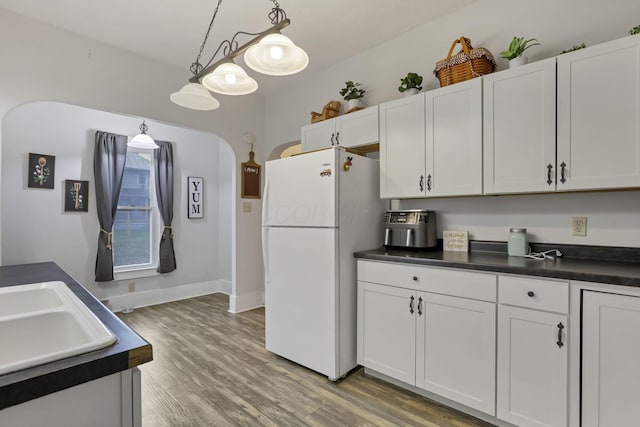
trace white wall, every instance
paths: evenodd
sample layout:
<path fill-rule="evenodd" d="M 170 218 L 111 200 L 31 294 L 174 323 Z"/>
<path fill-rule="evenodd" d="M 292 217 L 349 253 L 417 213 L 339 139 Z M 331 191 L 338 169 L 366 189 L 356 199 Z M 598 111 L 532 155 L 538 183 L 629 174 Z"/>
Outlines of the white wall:
<path fill-rule="evenodd" d="M 2 246 L 3 264 L 53 261 L 86 286 L 97 297 L 104 300 L 112 299 L 126 304 L 129 283 L 134 282 L 137 293 L 144 293 L 150 298 L 161 298 L 160 293 L 188 296 L 191 289 L 179 289 L 185 285 L 202 284 L 201 288 L 210 292 L 223 290 L 223 280 L 230 290 L 231 252 L 231 165 L 233 157 L 230 149 L 224 149 L 225 142 L 213 134 L 148 121 L 149 132 L 155 139 L 173 142 L 174 156 L 174 213 L 173 228 L 177 270 L 167 274 L 122 281 L 94 282 L 94 271 L 99 225 L 97 220 L 93 168 L 95 131 L 99 130 L 121 134 L 135 134 L 139 119 L 61 103 L 38 102 L 21 105 L 4 116 L 1 194 L 2 198 Z M 56 155 L 54 190 L 28 188 L 28 152 Z M 63 212 L 64 179 L 89 180 L 89 209 L 87 213 Z M 188 219 L 186 182 L 188 176 L 204 177 L 204 219 Z M 142 296 L 133 296 L 139 302 Z"/>
<path fill-rule="evenodd" d="M 532 48 L 526 52 L 532 62 L 554 56 L 563 50 L 582 43 L 592 45 L 626 36 L 628 30 L 640 23 L 640 2 L 636 0 L 518 0 L 483 0 L 474 3 L 460 11 L 414 29 L 401 36 L 294 83 L 284 91 L 267 99 L 267 141 L 266 152 L 268 156 L 280 144 L 300 139 L 300 127 L 311 122 L 309 112 L 318 111 L 331 99 L 342 100 L 339 93 L 346 80 L 361 82 L 367 88 L 366 105 L 374 105 L 401 97 L 397 89 L 401 78 L 409 71 L 420 73 L 424 78 L 425 90 L 437 88 L 439 84 L 433 73 L 435 63 L 445 57 L 453 41 L 463 35 L 470 38 L 474 46 L 488 48 L 497 58 L 500 51 L 505 50 L 514 35 L 536 38 L 543 44 Z M 425 201 L 407 201 L 395 203 L 395 207 L 416 207 L 438 210 L 439 236 L 443 229 L 468 229 L 474 240 L 506 240 L 509 226 L 528 227 L 533 241 L 601 245 L 638 246 L 640 241 L 640 192 L 599 193 L 436 199 Z M 571 215 L 588 217 L 588 236 L 580 238 L 568 235 Z M 507 61 L 498 59 L 499 67 L 504 68 Z M 362 31 L 376 31 L 363 24 Z"/>
<path fill-rule="evenodd" d="M 0 68 L 0 122 L 12 108 L 32 101 L 58 101 L 104 111 L 122 113 L 162 123 L 170 123 L 216 134 L 231 146 L 235 158 L 236 182 L 240 181 L 240 164 L 248 155 L 248 146 L 242 139 L 243 134 L 248 131 L 256 135 L 256 161 L 263 163 L 264 125 L 265 115 L 264 100 L 261 96 L 221 97 L 222 108 L 211 112 L 201 112 L 184 109 L 171 103 L 167 95 L 184 85 L 189 77 L 188 64 L 182 69 L 175 68 L 29 19 L 0 8 L 0 56 L 2 64 Z M 236 214 L 232 219 L 236 232 L 232 250 L 235 255 L 231 272 L 234 296 L 231 311 L 237 311 L 261 305 L 263 292 L 262 264 L 260 250 L 255 244 L 260 235 L 260 211 L 256 209 L 249 213 L 242 212 L 238 188 L 233 188 Z M 200 263 L 207 262 L 207 254 L 201 254 Z M 53 153 L 53 147 L 43 151 Z M 18 175 L 9 179 L 23 179 Z"/>

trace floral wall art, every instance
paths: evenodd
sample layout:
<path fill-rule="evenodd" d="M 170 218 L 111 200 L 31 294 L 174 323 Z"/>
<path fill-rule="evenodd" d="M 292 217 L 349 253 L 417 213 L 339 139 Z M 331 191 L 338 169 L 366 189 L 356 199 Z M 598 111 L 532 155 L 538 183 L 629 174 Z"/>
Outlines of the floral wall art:
<path fill-rule="evenodd" d="M 89 181 L 65 180 L 64 191 L 64 212 L 88 212 L 88 193 Z"/>
<path fill-rule="evenodd" d="M 55 156 L 42 154 L 29 153 L 28 172 L 27 182 L 29 188 L 35 188 L 52 189 L 54 188 L 55 174 Z"/>

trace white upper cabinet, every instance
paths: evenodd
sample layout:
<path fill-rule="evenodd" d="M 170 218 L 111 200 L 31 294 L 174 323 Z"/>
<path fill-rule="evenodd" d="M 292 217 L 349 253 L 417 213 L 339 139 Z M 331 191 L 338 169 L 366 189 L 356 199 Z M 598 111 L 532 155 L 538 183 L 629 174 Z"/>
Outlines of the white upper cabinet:
<path fill-rule="evenodd" d="M 558 133 L 557 150 L 558 173 L 557 190 L 619 188 L 640 186 L 640 36 L 629 36 L 621 39 L 565 54 L 557 57 L 558 67 Z"/>
<path fill-rule="evenodd" d="M 308 125 L 302 127 L 301 135 L 302 151 L 306 152 L 325 148 L 333 146 L 356 147 L 378 143 L 379 139 L 378 112 L 378 106 L 373 106 L 368 108 L 339 116 L 335 118 Z"/>
<path fill-rule="evenodd" d="M 316 123 L 308 125 L 302 127 L 301 132 L 302 151 L 305 152 L 317 150 L 329 147 L 335 145 L 335 123 L 333 118 Z"/>
<path fill-rule="evenodd" d="M 484 76 L 483 112 L 484 134 L 484 194 L 496 194 L 556 191 L 556 57 L 546 60 Z"/>
<path fill-rule="evenodd" d="M 430 91 L 425 93 L 426 124 L 426 196 L 482 195 L 482 78 L 475 78 L 465 82 Z"/>
<path fill-rule="evenodd" d="M 380 198 L 411 198 L 424 197 L 426 188 L 425 159 L 425 94 L 417 94 L 386 103 L 380 104 Z"/>

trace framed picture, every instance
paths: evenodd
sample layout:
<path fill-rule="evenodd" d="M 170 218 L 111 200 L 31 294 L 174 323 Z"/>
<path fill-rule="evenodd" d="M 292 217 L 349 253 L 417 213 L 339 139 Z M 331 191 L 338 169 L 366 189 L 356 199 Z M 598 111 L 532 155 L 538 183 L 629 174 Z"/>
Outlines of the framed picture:
<path fill-rule="evenodd" d="M 88 199 L 89 181 L 65 180 L 64 189 L 64 212 L 88 212 Z"/>
<path fill-rule="evenodd" d="M 27 182 L 29 188 L 53 189 L 55 180 L 55 156 L 42 154 L 29 153 L 28 170 Z"/>
<path fill-rule="evenodd" d="M 203 177 L 188 177 L 188 218 L 203 218 L 203 205 L 204 207 L 203 198 Z"/>

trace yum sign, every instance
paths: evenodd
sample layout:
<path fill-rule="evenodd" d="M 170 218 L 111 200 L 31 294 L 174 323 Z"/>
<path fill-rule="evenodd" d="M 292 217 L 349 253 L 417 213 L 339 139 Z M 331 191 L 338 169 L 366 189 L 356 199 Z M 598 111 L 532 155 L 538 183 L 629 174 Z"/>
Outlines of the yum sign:
<path fill-rule="evenodd" d="M 188 177 L 188 218 L 203 218 L 203 177 Z"/>

